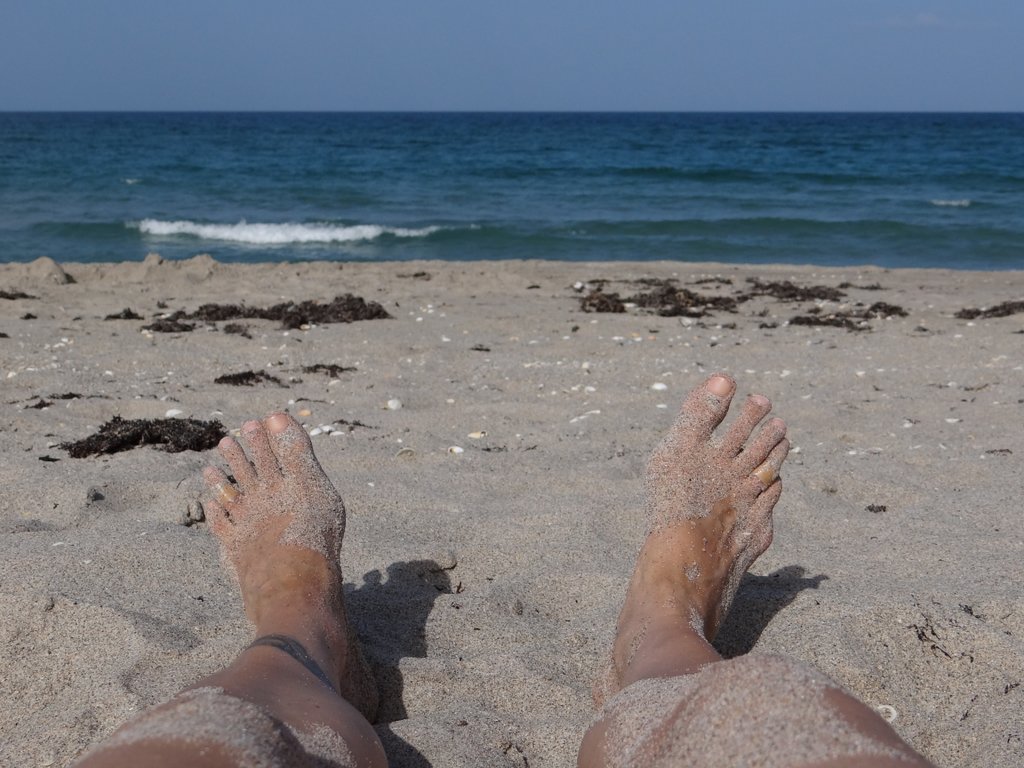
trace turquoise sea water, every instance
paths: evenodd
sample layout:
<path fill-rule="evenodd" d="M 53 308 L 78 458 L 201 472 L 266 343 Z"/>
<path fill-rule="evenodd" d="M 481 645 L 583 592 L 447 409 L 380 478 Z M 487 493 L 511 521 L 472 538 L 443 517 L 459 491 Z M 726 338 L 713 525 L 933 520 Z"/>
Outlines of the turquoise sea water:
<path fill-rule="evenodd" d="M 0 263 L 50 256 L 60 261 L 137 260 L 152 250 L 174 259 L 205 252 L 225 261 L 545 258 L 566 260 L 659 259 L 1004 269 L 1024 267 L 1024 114 L 629 114 L 73 113 L 0 113 Z"/>

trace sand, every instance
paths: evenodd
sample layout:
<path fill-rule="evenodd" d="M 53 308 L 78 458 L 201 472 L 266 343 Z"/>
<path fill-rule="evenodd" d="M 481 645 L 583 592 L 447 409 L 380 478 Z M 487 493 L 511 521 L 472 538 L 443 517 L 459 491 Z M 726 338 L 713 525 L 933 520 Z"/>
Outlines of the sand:
<path fill-rule="evenodd" d="M 383 688 L 381 735 L 394 766 L 569 766 L 592 713 L 590 687 L 606 658 L 618 609 L 645 526 L 641 470 L 686 391 L 716 369 L 737 377 L 740 395 L 761 391 L 789 423 L 794 449 L 786 464 L 773 545 L 744 579 L 717 645 L 730 656 L 754 649 L 805 661 L 883 711 L 910 744 L 941 766 L 1016 766 L 1024 762 L 1024 536 L 1021 519 L 1024 394 L 1024 315 L 965 321 L 955 311 L 1024 299 L 1024 274 L 667 263 L 443 263 L 224 265 L 205 257 L 170 263 L 155 258 L 133 264 L 0 265 L 0 290 L 37 297 L 0 300 L 0 452 L 0 697 L 0 766 L 65 765 L 129 718 L 222 665 L 252 638 L 235 588 L 219 564 L 216 542 L 186 509 L 198 497 L 200 470 L 214 452 L 167 453 L 153 447 L 73 460 L 57 444 L 86 437 L 111 417 L 215 419 L 234 431 L 246 420 L 286 407 L 310 428 L 322 464 L 343 495 L 348 513 L 343 559 L 349 610 Z M 839 301 L 756 298 L 703 318 L 658 317 L 633 306 L 618 314 L 583 313 L 573 284 L 603 278 L 625 298 L 643 288 L 630 280 L 671 277 L 698 293 L 726 296 L 748 288 L 747 277 L 812 285 L 854 284 Z M 141 332 L 158 314 L 214 302 L 266 307 L 284 301 L 329 300 L 347 291 L 382 304 L 394 318 L 284 330 L 274 320 L 244 319 L 249 338 L 200 321 L 189 333 Z M 867 320 L 870 333 L 786 323 L 819 303 L 823 314 L 879 301 L 902 306 L 909 316 Z M 277 376 L 249 387 L 213 383 L 218 376 L 252 370 Z M 304 365 L 354 366 L 356 371 L 304 373 Z M 128 307 L 145 320 L 103 320 Z M 707 276 L 733 282 L 691 285 Z"/>

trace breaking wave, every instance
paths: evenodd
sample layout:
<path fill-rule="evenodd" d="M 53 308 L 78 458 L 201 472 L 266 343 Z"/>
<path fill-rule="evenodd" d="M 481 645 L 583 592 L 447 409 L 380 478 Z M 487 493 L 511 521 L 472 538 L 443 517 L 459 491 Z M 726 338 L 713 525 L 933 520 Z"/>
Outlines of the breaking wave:
<path fill-rule="evenodd" d="M 144 234 L 161 236 L 188 235 L 210 240 L 230 241 L 252 245 L 278 245 L 312 243 L 344 243 L 374 240 L 384 235 L 402 238 L 424 237 L 438 231 L 441 227 L 405 228 L 363 224 L 357 225 L 339 225 L 323 223 L 310 224 L 300 223 L 249 223 L 243 220 L 235 224 L 204 224 L 185 220 L 171 221 L 146 219 L 129 225 L 137 228 Z"/>
<path fill-rule="evenodd" d="M 969 199 L 934 199 L 930 201 L 932 205 L 940 207 L 961 207 L 965 208 L 970 206 L 973 202 Z"/>

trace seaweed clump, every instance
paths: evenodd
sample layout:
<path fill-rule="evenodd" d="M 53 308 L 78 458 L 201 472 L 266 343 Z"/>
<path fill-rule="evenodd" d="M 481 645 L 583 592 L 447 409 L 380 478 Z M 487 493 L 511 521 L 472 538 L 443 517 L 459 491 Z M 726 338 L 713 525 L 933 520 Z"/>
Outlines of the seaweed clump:
<path fill-rule="evenodd" d="M 625 313 L 625 305 L 618 293 L 605 293 L 600 290 L 595 290 L 580 299 L 580 307 L 583 312 L 610 313 Z"/>
<path fill-rule="evenodd" d="M 231 374 L 225 374 L 215 378 L 214 383 L 219 384 L 224 384 L 236 386 L 253 386 L 264 381 L 271 382 L 283 387 L 285 386 L 279 378 L 262 371 L 250 371 L 252 370 Z"/>
<path fill-rule="evenodd" d="M 139 320 L 143 319 L 142 316 L 133 311 L 131 308 L 124 308 L 121 312 L 105 316 L 103 320 Z"/>
<path fill-rule="evenodd" d="M 67 452 L 73 458 L 82 458 L 94 455 L 117 453 L 145 445 L 157 445 L 166 452 L 175 453 L 188 450 L 201 451 L 213 448 L 227 433 L 220 421 L 172 418 L 127 420 L 115 415 L 111 420 L 103 424 L 95 434 L 77 441 L 61 443 L 59 447 Z"/>
<path fill-rule="evenodd" d="M 793 325 L 838 327 L 851 331 L 868 331 L 872 329 L 867 320 L 878 318 L 885 319 L 893 316 L 904 317 L 908 315 L 907 311 L 901 307 L 883 302 L 877 302 L 866 308 L 849 311 L 839 311 L 828 313 L 821 312 L 820 308 L 815 308 L 809 311 L 807 315 L 792 317 L 789 323 Z"/>
<path fill-rule="evenodd" d="M 737 299 L 729 296 L 707 296 L 696 293 L 685 288 L 677 287 L 667 280 L 649 282 L 653 289 L 649 292 L 637 294 L 627 300 L 638 306 L 655 310 L 658 315 L 668 317 L 684 316 L 689 317 L 703 317 L 709 314 L 709 310 L 718 310 L 730 312 L 737 312 Z"/>
<path fill-rule="evenodd" d="M 761 296 L 768 295 L 783 301 L 800 301 L 821 300 L 838 301 L 847 295 L 839 289 L 826 286 L 798 286 L 790 281 L 768 282 L 763 282 L 757 278 L 748 278 L 747 283 L 751 284 L 753 288 L 745 297 Z"/>
<path fill-rule="evenodd" d="M 357 367 L 347 367 L 335 364 L 323 364 L 321 363 L 308 366 L 303 366 L 302 371 L 305 373 L 325 373 L 334 378 L 338 377 L 341 373 L 356 371 Z"/>
<path fill-rule="evenodd" d="M 992 307 L 979 309 L 977 308 L 965 308 L 958 311 L 955 315 L 956 318 L 971 320 L 979 318 L 984 319 L 1010 316 L 1024 311 L 1024 301 L 1006 301 Z"/>
<path fill-rule="evenodd" d="M 350 294 L 336 296 L 331 302 L 324 304 L 308 300 L 299 303 L 285 302 L 267 308 L 249 307 L 238 305 L 204 304 L 193 313 L 177 312 L 169 317 L 174 320 L 221 321 L 243 319 L 265 319 L 279 321 L 285 329 L 296 329 L 305 325 L 337 323 L 349 323 L 357 321 L 377 319 L 390 319 L 391 315 L 378 303 Z"/>
<path fill-rule="evenodd" d="M 21 291 L 14 291 L 0 290 L 0 299 L 7 300 L 30 299 L 35 299 L 38 297 L 27 294 Z"/>
<path fill-rule="evenodd" d="M 185 323 L 173 318 L 161 318 L 148 325 L 143 326 L 142 330 L 163 333 L 173 333 L 190 332 L 194 330 L 195 324 Z"/>

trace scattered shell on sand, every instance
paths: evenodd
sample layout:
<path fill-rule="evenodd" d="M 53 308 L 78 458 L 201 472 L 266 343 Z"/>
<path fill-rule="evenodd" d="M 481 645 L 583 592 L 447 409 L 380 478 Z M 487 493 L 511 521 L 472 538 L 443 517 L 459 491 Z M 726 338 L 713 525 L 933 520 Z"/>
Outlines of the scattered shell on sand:
<path fill-rule="evenodd" d="M 300 417 L 307 417 L 312 415 L 312 410 L 305 408 L 298 411 L 297 414 Z"/>
<path fill-rule="evenodd" d="M 386 410 L 400 410 L 403 406 L 402 402 L 396 398 L 392 398 L 387 401 L 386 406 Z"/>
<path fill-rule="evenodd" d="M 183 415 L 183 410 L 175 408 L 171 408 L 165 412 L 165 418 L 174 418 Z"/>
<path fill-rule="evenodd" d="M 664 391 L 668 389 L 668 387 L 665 383 L 657 382 L 651 385 L 651 389 L 657 391 Z"/>
<path fill-rule="evenodd" d="M 395 455 L 396 458 L 404 459 L 408 459 L 414 457 L 416 452 L 412 449 L 407 447 L 402 447 Z"/>
<path fill-rule="evenodd" d="M 890 724 L 894 722 L 898 717 L 898 713 L 896 709 L 889 705 L 876 705 L 875 708 L 879 715 Z"/>
<path fill-rule="evenodd" d="M 576 423 L 583 420 L 587 419 L 590 415 L 597 415 L 602 412 L 599 410 L 590 410 L 590 411 L 575 417 L 571 419 L 569 423 Z"/>
<path fill-rule="evenodd" d="M 448 453 L 453 454 L 461 454 L 465 451 L 461 446 L 452 446 L 447 449 Z"/>
<path fill-rule="evenodd" d="M 487 435 L 487 431 L 475 431 L 468 434 L 467 437 L 471 439 L 481 439 Z"/>

